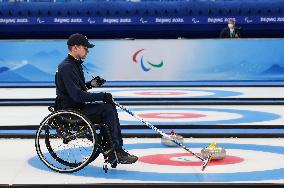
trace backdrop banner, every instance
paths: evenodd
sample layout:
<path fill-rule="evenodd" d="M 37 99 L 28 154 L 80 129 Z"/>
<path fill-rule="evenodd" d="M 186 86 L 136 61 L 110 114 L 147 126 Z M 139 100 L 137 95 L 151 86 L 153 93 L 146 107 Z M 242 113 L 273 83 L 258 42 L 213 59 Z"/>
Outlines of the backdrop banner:
<path fill-rule="evenodd" d="M 84 62 L 87 71 L 95 76 L 98 75 L 109 81 L 226 81 L 230 80 L 235 81 L 258 80 L 271 81 L 275 80 L 279 81 L 284 80 L 284 39 L 238 39 L 234 40 L 218 39 L 194 40 L 177 39 L 175 40 L 91 40 L 96 46 L 89 51 L 89 55 Z M 67 56 L 68 52 L 66 44 L 66 40 L 4 40 L 0 42 L 0 83 L 15 82 L 13 83 L 54 82 L 54 74 L 59 63 Z M 86 74 L 86 80 L 90 79 L 90 76 Z"/>

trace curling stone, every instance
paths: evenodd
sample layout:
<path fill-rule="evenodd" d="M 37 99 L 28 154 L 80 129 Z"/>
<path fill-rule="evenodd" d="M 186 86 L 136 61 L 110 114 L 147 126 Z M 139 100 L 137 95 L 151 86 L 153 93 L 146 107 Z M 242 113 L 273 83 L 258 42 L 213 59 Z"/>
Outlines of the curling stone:
<path fill-rule="evenodd" d="M 176 134 L 173 130 L 169 133 L 168 134 L 169 136 L 178 142 L 182 144 L 183 144 L 183 136 Z M 178 145 L 177 144 L 173 142 L 169 139 L 163 136 L 161 139 L 161 143 L 167 146 L 173 147 Z"/>
<path fill-rule="evenodd" d="M 226 151 L 223 147 L 217 146 L 213 144 L 211 144 L 211 145 L 207 147 L 202 149 L 201 152 L 201 153 L 203 157 L 207 157 L 208 155 L 212 153 L 213 155 L 212 159 L 215 160 L 219 160 L 224 159 L 226 155 Z"/>

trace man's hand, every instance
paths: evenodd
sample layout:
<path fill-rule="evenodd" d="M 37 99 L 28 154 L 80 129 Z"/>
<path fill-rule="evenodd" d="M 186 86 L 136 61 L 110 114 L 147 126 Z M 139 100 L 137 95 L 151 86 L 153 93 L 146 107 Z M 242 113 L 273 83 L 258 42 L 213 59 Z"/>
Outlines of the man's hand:
<path fill-rule="evenodd" d="M 92 87 L 99 87 L 103 85 L 103 84 L 107 81 L 102 78 L 98 76 L 95 77 L 95 78 L 91 80 L 91 83 L 90 83 Z"/>
<path fill-rule="evenodd" d="M 104 96 L 103 101 L 107 104 L 114 104 L 113 98 L 111 93 L 105 93 Z"/>

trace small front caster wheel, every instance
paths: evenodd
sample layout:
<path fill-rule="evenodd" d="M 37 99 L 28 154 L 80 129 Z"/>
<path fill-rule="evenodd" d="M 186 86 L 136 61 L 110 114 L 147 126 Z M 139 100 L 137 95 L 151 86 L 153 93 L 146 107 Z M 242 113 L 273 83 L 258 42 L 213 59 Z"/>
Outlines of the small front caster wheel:
<path fill-rule="evenodd" d="M 104 172 L 107 173 L 108 169 L 107 164 L 104 164 L 103 167 Z"/>

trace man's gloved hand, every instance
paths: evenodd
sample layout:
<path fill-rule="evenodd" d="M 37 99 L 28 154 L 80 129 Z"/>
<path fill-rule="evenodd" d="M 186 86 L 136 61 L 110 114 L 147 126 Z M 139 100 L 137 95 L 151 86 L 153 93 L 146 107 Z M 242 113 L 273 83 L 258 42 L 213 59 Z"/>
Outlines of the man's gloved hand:
<path fill-rule="evenodd" d="M 90 83 L 92 87 L 99 87 L 103 85 L 103 84 L 107 81 L 102 78 L 98 76 L 95 77 L 95 78 L 91 80 L 91 83 Z"/>
<path fill-rule="evenodd" d="M 104 96 L 103 101 L 108 104 L 114 104 L 113 98 L 111 93 L 105 93 Z"/>

